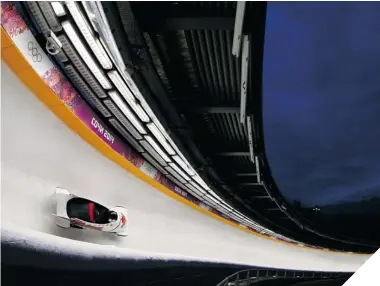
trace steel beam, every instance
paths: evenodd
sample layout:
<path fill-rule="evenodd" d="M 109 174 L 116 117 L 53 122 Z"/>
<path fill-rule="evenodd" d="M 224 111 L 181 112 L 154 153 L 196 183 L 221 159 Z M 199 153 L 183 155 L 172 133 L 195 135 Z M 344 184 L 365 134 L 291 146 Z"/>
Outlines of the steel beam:
<path fill-rule="evenodd" d="M 259 183 L 249 182 L 241 182 L 243 183 L 239 183 L 239 185 L 246 186 L 261 186 L 263 185 Z"/>
<path fill-rule="evenodd" d="M 250 198 L 259 199 L 271 199 L 269 196 L 265 195 L 261 196 L 253 196 Z"/>
<path fill-rule="evenodd" d="M 167 31 L 190 30 L 232 30 L 234 27 L 234 17 L 194 17 L 176 18 L 166 18 L 156 22 L 150 21 L 143 23 L 142 30 L 145 32 L 160 32 Z"/>
<path fill-rule="evenodd" d="M 247 119 L 248 138 L 248 139 L 250 155 L 250 158 L 252 162 L 257 164 L 257 162 L 255 162 L 255 160 L 253 148 L 253 136 L 252 134 L 253 130 L 253 126 L 252 122 L 253 120 L 253 116 L 248 116 Z M 257 167 L 256 165 L 256 169 L 257 171 Z M 257 181 L 260 182 L 260 180 Z"/>
<path fill-rule="evenodd" d="M 240 50 L 242 38 L 242 34 L 244 19 L 246 3 L 246 1 L 238 1 L 237 4 L 235 20 L 234 25 L 234 30 L 233 41 L 232 54 L 237 57 L 241 56 L 240 55 Z"/>
<path fill-rule="evenodd" d="M 241 66 L 241 77 L 240 96 L 241 94 L 240 101 L 240 123 L 245 125 L 246 123 L 246 117 L 247 99 L 248 85 L 249 83 L 248 78 L 249 62 L 250 46 L 250 42 L 249 38 L 246 34 L 243 39 L 242 65 Z"/>
<path fill-rule="evenodd" d="M 236 173 L 235 176 L 241 177 L 256 176 L 256 173 Z"/>
<path fill-rule="evenodd" d="M 217 156 L 228 157 L 241 157 L 250 156 L 250 153 L 248 152 L 222 152 L 214 154 Z"/>
<path fill-rule="evenodd" d="M 240 107 L 238 106 L 194 106 L 196 107 L 192 107 L 191 111 L 192 110 L 198 113 L 218 114 L 240 114 Z M 247 114 L 253 114 L 253 110 L 251 110 L 248 106 L 247 108 Z M 189 106 L 187 103 L 187 107 Z"/>
<path fill-rule="evenodd" d="M 240 108 L 236 106 L 237 107 L 229 106 L 218 107 L 216 106 L 201 106 L 203 107 L 198 107 L 194 109 L 196 112 L 201 113 L 217 114 L 224 113 L 238 113 L 240 112 Z"/>

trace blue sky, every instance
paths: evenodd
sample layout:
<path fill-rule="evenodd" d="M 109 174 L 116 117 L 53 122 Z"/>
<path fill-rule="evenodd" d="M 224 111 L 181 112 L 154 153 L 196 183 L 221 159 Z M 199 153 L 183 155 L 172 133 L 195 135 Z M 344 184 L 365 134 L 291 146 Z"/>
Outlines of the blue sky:
<path fill-rule="evenodd" d="M 264 55 L 263 78 L 263 111 L 264 133 L 267 155 L 274 178 L 281 192 L 291 201 L 297 199 L 309 206 L 331 204 L 359 199 L 364 196 L 380 196 L 380 2 L 268 2 Z"/>

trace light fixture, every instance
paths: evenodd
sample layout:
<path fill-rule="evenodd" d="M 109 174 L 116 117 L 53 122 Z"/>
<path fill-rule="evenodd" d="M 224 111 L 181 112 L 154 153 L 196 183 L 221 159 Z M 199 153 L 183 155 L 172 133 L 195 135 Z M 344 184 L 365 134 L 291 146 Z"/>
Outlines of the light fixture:
<path fill-rule="evenodd" d="M 173 159 L 187 172 L 190 176 L 192 176 L 196 175 L 195 171 L 192 170 L 178 155 L 174 156 L 173 155 Z M 197 178 L 193 177 L 194 180 L 197 180 L 195 179 Z"/>
<path fill-rule="evenodd" d="M 259 227 L 261 226 L 257 224 L 253 221 L 247 217 L 243 215 L 244 222 L 245 220 L 247 223 L 251 223 L 249 224 L 256 226 L 254 227 Z"/>
<path fill-rule="evenodd" d="M 141 106 L 137 102 L 133 101 L 134 102 L 128 102 L 130 106 L 138 116 L 140 119 L 142 121 L 146 123 L 150 121 L 150 119 Z"/>
<path fill-rule="evenodd" d="M 242 219 L 237 216 L 236 215 L 234 212 L 230 212 L 232 213 L 229 213 L 229 217 L 234 219 L 235 220 L 239 222 L 242 222 Z"/>
<path fill-rule="evenodd" d="M 103 10 L 102 3 L 99 1 L 86 1 L 85 7 L 88 11 L 94 15 L 94 17 L 91 22 L 96 28 L 95 30 L 99 33 L 100 39 L 101 37 L 108 48 L 117 68 L 118 66 L 119 71 L 124 71 L 126 67 L 122 57 L 118 49 L 118 47 L 114 39 L 112 34 L 111 29 L 108 23 L 107 18 Z M 88 18 L 92 19 L 92 16 Z"/>
<path fill-rule="evenodd" d="M 51 1 L 51 5 L 53 9 L 55 14 L 56 14 L 56 16 L 60 17 L 66 15 L 66 13 L 63 6 L 60 2 L 56 1 L 52 2 Z"/>
<path fill-rule="evenodd" d="M 200 207 L 202 207 L 209 210 L 211 208 L 208 204 L 207 205 L 204 201 L 202 197 L 203 196 L 201 196 L 197 193 L 189 189 L 191 188 L 187 187 L 185 188 L 188 193 L 189 191 L 189 193 L 200 201 Z"/>
<path fill-rule="evenodd" d="M 170 146 L 162 134 L 154 123 L 148 123 L 147 126 L 148 128 L 152 133 L 158 141 L 170 155 L 174 155 L 176 154 L 172 147 Z M 175 159 L 174 156 L 173 159 Z"/>
<path fill-rule="evenodd" d="M 255 160 L 256 172 L 258 184 L 259 182 L 261 185 L 261 181 L 260 170 L 259 161 L 257 156 L 255 156 Z"/>
<path fill-rule="evenodd" d="M 261 229 L 263 228 L 259 225 L 253 222 L 252 220 L 244 219 L 244 221 L 256 229 Z"/>
<path fill-rule="evenodd" d="M 206 196 L 208 195 L 206 195 L 202 197 L 202 201 L 203 201 L 212 207 L 216 209 L 217 209 L 218 204 L 213 201 Z"/>
<path fill-rule="evenodd" d="M 111 68 L 105 68 L 107 69 L 111 69 L 112 67 L 112 63 L 109 58 L 108 53 L 107 53 L 105 48 L 104 47 L 103 42 L 98 39 L 99 38 L 94 38 L 97 46 L 99 47 L 99 51 L 102 56 L 102 58 L 106 58 L 109 62 L 109 67 Z M 104 67 L 103 64 L 102 66 Z"/>
<path fill-rule="evenodd" d="M 232 219 L 236 221 L 237 222 L 242 222 L 241 219 L 232 213 L 229 214 L 230 219 Z"/>
<path fill-rule="evenodd" d="M 112 115 L 99 99 L 92 91 L 88 86 L 87 84 L 78 73 L 74 67 L 70 64 L 64 66 L 66 72 L 68 76 L 76 86 L 80 89 L 82 93 L 81 96 L 82 96 L 87 99 L 90 103 L 91 104 L 96 107 L 101 114 L 105 117 L 109 117 Z"/>
<path fill-rule="evenodd" d="M 184 185 L 189 189 L 192 194 L 196 194 L 199 198 L 199 199 L 203 201 L 203 197 L 205 194 L 205 193 L 199 190 L 195 187 L 193 186 L 195 185 L 191 184 L 192 182 L 188 183 Z"/>
<path fill-rule="evenodd" d="M 205 189 L 209 191 L 210 189 L 210 187 L 204 182 L 200 176 L 196 174 L 193 178 L 193 179 Z"/>
<path fill-rule="evenodd" d="M 89 1 L 81 1 L 81 2 L 88 17 L 93 28 L 96 32 L 98 32 L 97 28 L 95 24 L 96 20 L 96 16 L 94 12 L 93 14 L 92 8 Z"/>
<path fill-rule="evenodd" d="M 95 37 L 85 18 L 84 18 L 75 1 L 66 1 L 66 5 L 79 29 L 84 37 L 86 41 L 104 69 L 112 69 L 112 63 L 101 44 L 95 40 Z"/>
<path fill-rule="evenodd" d="M 63 49 L 64 53 L 76 68 L 81 75 L 99 98 L 104 98 L 109 97 L 105 91 L 88 67 L 83 60 L 74 47 L 72 43 L 65 34 L 61 34 L 58 38 L 63 45 Z M 61 53 L 57 54 L 60 55 Z"/>
<path fill-rule="evenodd" d="M 264 189 L 266 192 L 269 198 L 273 201 L 273 197 L 271 195 L 267 186 L 265 182 L 262 182 L 262 184 L 264 188 Z"/>
<path fill-rule="evenodd" d="M 108 56 L 112 58 L 113 61 L 113 59 L 109 50 L 108 46 L 107 46 L 102 38 L 97 38 L 96 40 L 99 44 L 100 45 L 104 48 L 104 50 Z"/>
<path fill-rule="evenodd" d="M 225 202 L 226 201 L 221 200 L 221 204 L 226 208 L 232 211 L 234 208 Z"/>
<path fill-rule="evenodd" d="M 149 142 L 149 143 L 158 154 L 167 162 L 171 162 L 170 158 L 166 155 L 166 154 L 158 145 L 151 136 L 147 135 L 143 137 Z"/>
<path fill-rule="evenodd" d="M 115 119 L 111 118 L 113 119 L 109 119 L 110 124 L 112 124 L 115 128 L 135 149 L 137 151 L 141 153 L 145 151 L 144 150 L 140 144 L 130 135 L 128 131 L 126 131 L 122 125 Z"/>
<path fill-rule="evenodd" d="M 246 118 L 246 109 L 247 99 L 248 81 L 248 77 L 249 55 L 249 39 L 247 35 L 245 35 L 243 41 L 242 61 L 241 70 L 241 85 L 240 112 L 240 120 L 241 124 L 245 124 Z"/>
<path fill-rule="evenodd" d="M 192 168 L 191 164 L 190 164 L 182 153 L 173 141 L 169 136 L 168 133 L 166 133 L 165 136 L 170 138 L 168 140 L 176 151 L 178 155 L 185 165 L 186 165 L 190 172 L 194 173 L 195 176 L 197 174 L 195 170 Z"/>
<path fill-rule="evenodd" d="M 219 206 L 221 205 L 217 205 L 215 208 L 220 212 L 226 216 L 227 217 L 229 217 L 229 213 L 231 213 L 229 211 L 221 207 Z"/>
<path fill-rule="evenodd" d="M 208 191 L 209 195 L 210 193 L 213 197 L 214 195 L 214 199 L 215 197 L 216 199 L 221 200 L 221 199 L 215 192 L 210 189 Z"/>
<path fill-rule="evenodd" d="M 126 70 L 125 64 L 114 39 L 106 17 L 101 3 L 93 1 L 83 1 L 82 3 L 94 29 L 96 31 L 100 34 L 100 36 L 104 41 L 103 43 L 105 48 L 108 50 L 110 55 L 112 55 L 113 59 L 119 70 L 122 78 L 126 81 L 128 86 L 136 98 L 142 102 L 144 101 L 140 91 L 132 79 L 130 75 Z"/>
<path fill-rule="evenodd" d="M 238 212 L 243 218 L 245 221 L 250 222 L 251 220 L 247 217 L 239 212 Z"/>
<path fill-rule="evenodd" d="M 249 147 L 250 155 L 250 159 L 252 163 L 255 163 L 255 161 L 253 149 L 253 136 L 252 132 L 253 128 L 252 120 L 252 116 L 248 116 L 247 118 L 247 122 L 248 138 Z"/>
<path fill-rule="evenodd" d="M 118 93 L 114 91 L 112 91 L 108 93 L 109 95 L 115 103 L 138 131 L 142 134 L 147 134 L 147 133 L 143 126 L 123 101 L 120 97 Z"/>
<path fill-rule="evenodd" d="M 95 77 L 97 79 L 104 89 L 110 89 L 112 88 L 111 84 L 107 78 L 105 76 L 103 72 L 95 62 L 93 58 L 89 53 L 80 39 L 76 33 L 73 27 L 69 21 L 65 21 L 61 24 L 64 29 L 70 40 L 84 61 Z"/>
<path fill-rule="evenodd" d="M 149 105 L 146 103 L 145 99 L 141 99 L 143 100 L 140 100 L 143 108 L 148 114 L 157 127 L 163 135 L 174 148 L 177 152 L 175 144 L 172 142 L 171 138 L 167 135 L 167 131 L 166 130 L 162 125 L 161 123 L 157 118 L 155 114 L 151 109 Z"/>
<path fill-rule="evenodd" d="M 39 1 L 38 4 L 40 8 L 41 12 L 48 23 L 52 31 L 57 32 L 61 31 L 62 29 L 62 27 L 51 5 L 48 1 Z"/>
<path fill-rule="evenodd" d="M 215 204 L 218 205 L 219 203 L 220 202 L 213 197 L 207 194 L 204 196 L 204 197 L 210 200 Z"/>
<path fill-rule="evenodd" d="M 186 188 L 184 184 L 182 183 L 172 175 L 171 174 L 166 174 L 167 178 L 171 180 L 175 185 L 174 187 L 174 191 L 182 195 L 183 195 L 184 190 L 186 190 Z M 167 170 L 165 171 L 168 173 Z"/>
<path fill-rule="evenodd" d="M 160 166 L 160 164 L 155 161 L 158 161 L 154 159 L 149 153 L 144 152 L 142 153 L 141 153 L 143 157 L 159 171 L 163 174 L 166 175 L 168 174 L 167 170 Z M 166 164 L 162 158 L 160 159 Z M 148 144 L 147 142 L 144 143 Z"/>
<path fill-rule="evenodd" d="M 232 50 L 232 54 L 236 56 L 237 57 L 239 57 L 240 53 L 240 49 L 242 37 L 242 33 L 244 20 L 246 1 L 238 1 L 237 3 L 235 21 L 234 28 L 233 41 Z"/>
<path fill-rule="evenodd" d="M 122 126 L 128 130 L 131 135 L 137 140 L 139 140 L 143 139 L 142 135 L 132 124 L 125 116 L 111 99 L 107 99 L 102 102 L 106 105 L 106 106 L 122 125 Z"/>
<path fill-rule="evenodd" d="M 233 214 L 243 220 L 244 218 L 238 211 L 234 210 L 233 213 Z"/>
<path fill-rule="evenodd" d="M 232 212 L 233 210 L 234 209 L 227 206 L 221 201 L 219 204 L 219 207 L 227 211 L 228 212 Z"/>
<path fill-rule="evenodd" d="M 140 91 L 133 80 L 128 72 L 125 72 L 121 74 L 127 83 L 128 87 L 130 88 L 132 92 L 136 97 L 137 98 L 141 101 L 142 101 L 143 97 Z"/>
<path fill-rule="evenodd" d="M 169 166 L 173 168 L 178 174 L 186 180 L 189 181 L 191 180 L 177 165 L 173 163 L 169 163 Z"/>
<path fill-rule="evenodd" d="M 135 99 L 133 96 L 133 95 L 125 84 L 120 76 L 117 71 L 113 70 L 113 71 L 108 72 L 108 75 L 119 91 L 123 96 L 127 102 L 131 101 L 135 101 Z"/>
<path fill-rule="evenodd" d="M 141 103 L 144 109 L 148 114 L 152 121 L 156 126 L 159 130 L 163 136 L 169 143 L 173 148 L 175 152 L 179 155 L 183 162 L 192 170 L 189 163 L 188 162 L 181 153 L 181 152 L 174 142 L 168 134 L 168 133 L 149 106 L 146 102 L 144 98 L 143 100 L 142 98 Z"/>
<path fill-rule="evenodd" d="M 246 221 L 247 224 L 251 227 L 259 231 L 261 231 L 262 227 L 260 225 L 256 224 L 251 221 Z"/>
<path fill-rule="evenodd" d="M 186 184 L 187 181 L 182 177 L 171 167 L 165 167 L 166 170 L 171 174 L 179 181 L 183 184 Z"/>
<path fill-rule="evenodd" d="M 26 6 L 27 4 L 29 8 L 41 32 L 45 37 L 50 34 L 51 27 L 49 27 L 49 26 L 43 14 L 43 13 L 39 7 L 38 2 L 36 1 L 26 1 Z"/>
<path fill-rule="evenodd" d="M 166 140 L 167 140 L 169 144 L 180 157 L 185 164 L 193 171 L 193 170 L 188 162 L 181 153 L 181 152 L 174 142 L 168 134 L 167 130 L 165 129 L 154 113 L 144 99 L 141 102 L 142 106 L 158 129 Z"/>
<path fill-rule="evenodd" d="M 198 190 L 203 194 L 206 194 L 206 192 L 198 185 L 193 181 L 190 181 L 190 184 Z"/>
<path fill-rule="evenodd" d="M 136 102 L 134 97 L 133 95 L 122 79 L 117 71 L 113 70 L 113 71 L 108 72 L 108 74 L 112 82 L 114 83 L 116 87 L 130 106 L 143 122 L 149 122 L 150 120 L 149 116 L 148 116 L 140 105 Z"/>
<path fill-rule="evenodd" d="M 167 164 L 166 162 L 147 141 L 143 140 L 142 140 L 138 142 L 140 142 L 140 143 L 144 148 L 160 165 L 165 167 Z"/>

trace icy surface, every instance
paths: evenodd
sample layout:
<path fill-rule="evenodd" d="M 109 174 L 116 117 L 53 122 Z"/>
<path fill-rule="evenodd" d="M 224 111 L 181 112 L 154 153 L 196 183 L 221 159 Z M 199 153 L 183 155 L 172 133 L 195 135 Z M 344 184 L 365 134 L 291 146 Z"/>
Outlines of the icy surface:
<path fill-rule="evenodd" d="M 50 250 L 64 252 L 71 249 L 81 249 L 84 256 L 92 258 L 94 251 L 99 255 L 125 255 L 123 251 L 148 254 L 155 257 L 161 253 L 183 257 L 195 257 L 200 260 L 210 260 L 258 266 L 294 269 L 336 271 L 355 271 L 369 256 L 349 254 L 330 253 L 302 248 L 281 243 L 255 236 L 229 226 L 190 208 L 166 196 L 110 161 L 69 129 L 30 92 L 3 63 L 2 71 L 2 91 L 2 224 L 9 227 L 16 225 L 21 228 L 34 231 L 29 234 L 25 231 L 18 233 L 26 242 L 42 248 L 45 234 L 49 239 L 55 236 L 63 237 L 48 243 Z M 107 205 L 122 205 L 128 208 L 130 228 L 128 237 L 118 237 L 112 234 L 74 229 L 61 229 L 55 225 L 51 207 L 51 196 L 57 186 L 65 188 L 75 194 L 87 197 Z M 37 241 L 29 242 L 26 237 L 38 237 Z M 117 249 L 112 249 L 106 245 L 115 245 Z M 83 241 L 93 243 L 87 244 L 78 241 Z"/>

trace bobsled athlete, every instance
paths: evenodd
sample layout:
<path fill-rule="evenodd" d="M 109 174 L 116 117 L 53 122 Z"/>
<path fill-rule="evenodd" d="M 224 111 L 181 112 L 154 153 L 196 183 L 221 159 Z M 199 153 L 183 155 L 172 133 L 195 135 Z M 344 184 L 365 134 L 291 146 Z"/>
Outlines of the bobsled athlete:
<path fill-rule="evenodd" d="M 85 199 L 79 198 L 74 198 L 68 203 L 68 207 L 70 210 L 70 216 L 86 221 L 100 224 L 109 223 L 117 220 L 117 214 L 113 211 L 107 209 L 91 201 Z"/>
<path fill-rule="evenodd" d="M 53 196 L 53 205 L 56 212 L 52 214 L 56 217 L 56 224 L 61 227 L 66 228 L 74 227 L 75 228 L 96 230 L 115 233 L 120 236 L 127 236 L 128 234 L 127 212 L 126 208 L 120 206 L 116 206 L 112 208 L 109 208 L 88 199 L 70 194 L 67 190 L 60 188 L 56 188 L 56 192 Z"/>

